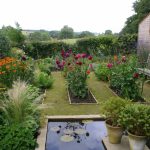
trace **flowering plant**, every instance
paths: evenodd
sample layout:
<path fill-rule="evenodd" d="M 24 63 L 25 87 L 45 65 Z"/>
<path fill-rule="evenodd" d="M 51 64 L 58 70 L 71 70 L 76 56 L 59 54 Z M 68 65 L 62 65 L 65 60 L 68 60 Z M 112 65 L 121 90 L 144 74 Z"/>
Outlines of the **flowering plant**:
<path fill-rule="evenodd" d="M 17 78 L 24 79 L 28 79 L 29 81 L 29 75 L 32 76 L 32 69 L 30 69 L 31 64 L 31 60 L 30 62 L 26 61 L 26 57 L 24 56 L 19 60 L 13 57 L 6 57 L 2 59 L 0 59 L 0 83 L 1 83 L 8 87 L 12 87 L 11 86 L 14 80 L 17 80 Z"/>
<path fill-rule="evenodd" d="M 70 50 L 66 52 L 63 49 L 61 53 L 63 59 L 62 61 L 56 60 L 56 64 L 62 68 L 63 67 L 66 73 L 66 78 L 68 85 L 68 87 L 70 91 L 73 95 L 74 97 L 85 98 L 88 94 L 88 89 L 86 81 L 88 76 L 90 73 L 89 64 L 92 59 L 92 56 L 84 53 L 80 54 L 75 54 Z"/>
<path fill-rule="evenodd" d="M 121 58 L 116 61 L 112 62 L 114 63 L 110 63 L 106 66 L 110 69 L 111 69 L 110 83 L 110 87 L 118 94 L 124 98 L 132 99 L 134 100 L 138 100 L 140 97 L 140 92 L 139 83 L 138 81 L 139 75 L 137 71 L 137 59 L 134 57 L 127 58 L 126 56 L 122 56 Z"/>

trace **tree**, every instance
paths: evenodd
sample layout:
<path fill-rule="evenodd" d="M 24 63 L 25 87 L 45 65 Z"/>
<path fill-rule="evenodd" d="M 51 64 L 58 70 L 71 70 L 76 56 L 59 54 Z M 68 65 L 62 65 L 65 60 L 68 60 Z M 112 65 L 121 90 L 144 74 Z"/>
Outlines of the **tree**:
<path fill-rule="evenodd" d="M 0 58 L 4 56 L 7 56 L 9 53 L 11 47 L 10 46 L 10 42 L 6 35 L 4 35 L 0 30 Z"/>
<path fill-rule="evenodd" d="M 81 38 L 88 37 L 93 37 L 94 35 L 94 33 L 87 31 L 83 31 L 77 36 Z"/>
<path fill-rule="evenodd" d="M 49 33 L 50 37 L 55 38 L 57 38 L 58 40 L 60 33 L 60 31 L 57 31 L 53 30 L 55 31 L 50 31 Z"/>
<path fill-rule="evenodd" d="M 69 27 L 66 25 L 61 29 L 60 34 L 60 39 L 66 39 L 73 38 L 74 37 L 74 33 L 73 28 Z"/>
<path fill-rule="evenodd" d="M 29 38 L 29 40 L 36 42 L 39 41 L 46 41 L 50 40 L 50 36 L 48 32 L 44 31 L 35 31 L 37 32 L 30 33 Z"/>
<path fill-rule="evenodd" d="M 11 46 L 20 46 L 24 43 L 25 37 L 22 33 L 22 29 L 21 29 L 19 24 L 17 22 L 16 24 L 16 28 L 9 26 L 5 26 L 7 27 L 3 26 L 2 29 L 3 34 L 7 36 L 11 42 Z"/>
<path fill-rule="evenodd" d="M 132 34 L 134 33 L 138 33 L 138 26 L 139 24 L 142 20 L 150 11 L 150 0 L 136 0 L 133 4 L 133 8 L 135 12 L 135 14 L 128 18 L 127 19 L 126 24 L 125 22 L 125 27 L 123 28 L 121 33 L 128 33 Z"/>
<path fill-rule="evenodd" d="M 110 30 L 105 30 L 105 35 L 112 35 L 112 31 Z"/>

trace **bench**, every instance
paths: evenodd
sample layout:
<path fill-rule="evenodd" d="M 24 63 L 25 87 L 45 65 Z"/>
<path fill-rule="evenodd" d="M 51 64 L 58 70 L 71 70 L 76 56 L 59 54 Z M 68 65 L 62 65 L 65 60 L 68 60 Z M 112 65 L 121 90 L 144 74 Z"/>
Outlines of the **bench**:
<path fill-rule="evenodd" d="M 146 68 L 138 68 L 138 70 L 139 74 L 143 74 L 149 77 L 150 77 L 150 55 L 149 53 L 148 58 L 146 64 L 147 64 Z"/>

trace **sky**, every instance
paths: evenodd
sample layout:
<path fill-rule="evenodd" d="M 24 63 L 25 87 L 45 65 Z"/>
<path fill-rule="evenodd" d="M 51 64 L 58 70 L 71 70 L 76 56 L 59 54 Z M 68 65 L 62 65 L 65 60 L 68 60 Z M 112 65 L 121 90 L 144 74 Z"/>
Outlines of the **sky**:
<path fill-rule="evenodd" d="M 15 22 L 19 23 L 22 29 L 43 29 L 51 31 L 52 30 L 60 30 L 64 25 L 68 25 L 68 26 L 73 28 L 75 32 L 85 31 L 87 30 L 93 32 L 102 33 L 109 29 L 116 33 L 121 31 L 125 24 L 127 18 L 134 14 L 133 10 L 132 5 L 135 0 L 0 0 L 0 29 L 4 25 L 6 26 L 10 25 L 15 27 Z"/>

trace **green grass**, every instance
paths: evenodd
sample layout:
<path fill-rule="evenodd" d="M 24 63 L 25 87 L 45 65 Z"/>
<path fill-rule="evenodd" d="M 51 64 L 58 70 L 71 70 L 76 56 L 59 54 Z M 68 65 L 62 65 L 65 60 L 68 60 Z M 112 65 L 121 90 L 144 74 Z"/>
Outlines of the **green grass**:
<path fill-rule="evenodd" d="M 43 123 L 44 116 L 51 115 L 82 115 L 97 114 L 101 114 L 101 104 L 105 101 L 109 99 L 111 97 L 115 96 L 111 90 L 107 88 L 108 85 L 109 84 L 101 81 L 98 81 L 95 76 L 94 73 L 91 73 L 90 77 L 88 80 L 89 89 L 91 90 L 99 103 L 100 104 L 78 105 L 70 105 L 69 102 L 67 95 L 67 88 L 65 80 L 61 72 L 53 72 L 52 74 L 54 78 L 54 84 L 52 89 L 47 90 L 47 95 L 45 101 L 44 99 L 44 104 L 40 106 L 42 116 L 41 119 L 41 123 Z M 146 100 L 150 102 L 150 84 L 145 84 L 144 88 L 144 92 L 143 95 L 146 99 Z"/>
<path fill-rule="evenodd" d="M 58 40 L 63 42 L 64 42 L 64 43 L 72 45 L 76 43 L 78 39 L 79 40 L 81 39 L 79 38 L 77 39 L 68 39 Z"/>
<path fill-rule="evenodd" d="M 101 114 L 101 103 L 106 100 L 113 96 L 116 96 L 105 86 L 107 85 L 103 82 L 97 81 L 94 74 L 91 74 L 91 76 L 88 80 L 89 87 L 95 96 L 99 104 L 85 105 L 70 105 L 68 100 L 66 86 L 65 80 L 63 76 L 62 76 L 60 72 L 54 72 L 53 74 L 54 80 L 55 78 L 53 89 L 48 90 L 47 92 L 47 96 L 44 102 L 46 108 L 42 109 L 42 114 L 45 115 L 80 115 L 85 114 L 83 115 L 96 114 Z"/>
<path fill-rule="evenodd" d="M 150 83 L 145 83 L 144 87 L 143 96 L 146 100 L 148 102 L 150 102 Z"/>

